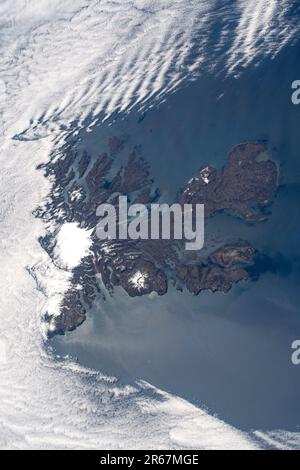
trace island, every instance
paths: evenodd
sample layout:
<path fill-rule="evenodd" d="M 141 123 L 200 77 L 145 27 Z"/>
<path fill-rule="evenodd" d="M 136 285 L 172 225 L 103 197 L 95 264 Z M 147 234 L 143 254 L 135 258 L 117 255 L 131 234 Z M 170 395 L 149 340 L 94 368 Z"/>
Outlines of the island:
<path fill-rule="evenodd" d="M 44 319 L 49 325 L 49 337 L 74 330 L 84 322 L 97 297 L 105 300 L 105 296 L 114 294 L 115 286 L 123 288 L 131 298 L 154 293 L 160 296 L 167 294 L 170 283 L 180 292 L 186 289 L 193 295 L 198 295 L 203 291 L 227 293 L 235 284 L 249 279 L 249 268 L 255 264 L 259 252 L 244 239 L 213 247 L 208 252 L 185 252 L 183 240 L 98 240 L 95 231 L 97 223 L 96 210 L 99 205 L 108 202 L 117 206 L 119 195 L 126 195 L 131 203 L 150 204 L 161 200 L 161 193 L 151 176 L 150 164 L 143 158 L 141 146 L 130 147 L 130 139 L 126 136 L 115 136 L 107 141 L 107 150 L 94 159 L 86 152 L 75 152 L 72 146 L 67 145 L 47 163 L 37 166 L 52 182 L 52 189 L 47 199 L 33 214 L 55 225 L 56 229 L 48 232 L 39 242 L 55 262 L 56 231 L 65 223 L 76 222 L 83 228 L 91 230 L 93 242 L 90 253 L 72 272 L 72 283 L 55 315 L 45 312 Z M 276 164 L 269 156 L 267 143 L 250 142 L 240 144 L 232 149 L 223 167 L 219 169 L 203 165 L 178 192 L 175 202 L 182 204 L 205 204 L 205 217 L 209 219 L 224 211 L 230 216 L 238 217 L 248 224 L 260 223 L 267 218 L 278 187 L 278 169 Z M 125 152 L 129 153 L 125 164 L 118 165 L 118 155 Z"/>

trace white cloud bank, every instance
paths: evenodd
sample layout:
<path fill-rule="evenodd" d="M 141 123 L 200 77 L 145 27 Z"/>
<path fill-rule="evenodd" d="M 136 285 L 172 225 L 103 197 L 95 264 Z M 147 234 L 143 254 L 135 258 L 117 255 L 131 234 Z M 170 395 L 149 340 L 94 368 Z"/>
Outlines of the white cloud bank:
<path fill-rule="evenodd" d="M 294 2 L 290 0 L 237 0 L 232 2 L 216 0 L 133 0 L 129 1 L 87 0 L 29 0 L 5 0 L 0 7 L 1 41 L 1 77 L 5 83 L 7 96 L 12 106 L 5 112 L 10 134 L 22 134 L 23 138 L 35 138 L 61 131 L 61 126 L 67 126 L 76 120 L 79 125 L 86 125 L 85 119 L 89 116 L 90 125 L 100 112 L 104 120 L 117 111 L 125 112 L 135 105 L 147 106 L 151 99 L 162 100 L 186 80 L 191 79 L 204 68 L 222 67 L 229 73 L 236 73 L 237 68 L 258 62 L 267 55 L 274 56 L 299 33 L 299 25 L 290 13 Z"/>

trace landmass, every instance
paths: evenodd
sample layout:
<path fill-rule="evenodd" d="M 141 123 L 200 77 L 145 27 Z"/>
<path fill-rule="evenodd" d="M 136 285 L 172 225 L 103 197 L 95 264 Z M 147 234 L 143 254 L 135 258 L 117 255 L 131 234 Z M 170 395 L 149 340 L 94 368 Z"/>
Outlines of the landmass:
<path fill-rule="evenodd" d="M 95 159 L 85 152 L 79 154 L 69 146 L 65 146 L 59 155 L 54 155 L 51 161 L 38 167 L 53 181 L 52 191 L 45 203 L 34 212 L 36 216 L 56 224 L 57 229 L 67 222 L 76 222 L 83 228 L 93 230 L 91 254 L 84 259 L 80 265 L 73 270 L 71 287 L 65 296 L 56 315 L 45 314 L 45 320 L 49 325 L 49 335 L 62 334 L 75 329 L 84 322 L 88 313 L 98 296 L 113 295 L 115 286 L 121 286 L 132 298 L 154 292 L 160 296 L 165 295 L 171 282 L 179 292 L 186 288 L 191 294 L 197 295 L 206 290 L 226 293 L 237 283 L 249 279 L 248 267 L 254 266 L 258 251 L 246 241 L 238 240 L 232 243 L 214 247 L 205 256 L 198 252 L 186 253 L 183 240 L 119 240 L 101 241 L 96 237 L 95 230 L 97 222 L 96 210 L 99 205 L 106 202 L 117 205 L 119 195 L 126 195 L 131 203 L 149 204 L 160 201 L 160 192 L 153 182 L 149 163 L 144 160 L 141 147 L 135 146 L 130 150 L 128 136 L 115 137 L 107 142 L 107 150 Z M 265 220 L 277 190 L 278 171 L 276 163 L 269 158 L 267 143 L 242 143 L 232 150 L 223 168 L 217 169 L 210 166 L 201 167 L 178 193 L 176 202 L 180 204 L 205 204 L 205 218 L 211 218 L 221 211 L 240 218 L 247 223 L 257 223 Z M 53 230 L 39 241 L 54 260 L 56 239 Z M 118 154 L 128 151 L 127 163 L 117 167 Z"/>

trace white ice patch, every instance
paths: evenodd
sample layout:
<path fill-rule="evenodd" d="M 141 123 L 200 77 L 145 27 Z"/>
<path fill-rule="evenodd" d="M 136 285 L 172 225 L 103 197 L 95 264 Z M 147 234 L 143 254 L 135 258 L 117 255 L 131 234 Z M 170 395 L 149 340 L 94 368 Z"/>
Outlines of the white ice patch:
<path fill-rule="evenodd" d="M 57 241 L 54 254 L 57 259 L 59 260 L 60 264 L 68 269 L 72 269 L 79 265 L 82 259 L 89 254 L 92 242 L 90 237 L 92 230 L 88 230 L 80 228 L 76 223 L 65 223 L 61 228 L 57 236 Z"/>
<path fill-rule="evenodd" d="M 205 184 L 209 184 L 210 182 L 210 171 L 208 167 L 204 168 L 200 173 L 200 175 L 202 180 Z"/>
<path fill-rule="evenodd" d="M 78 201 L 81 199 L 82 199 L 83 195 L 82 190 L 80 189 L 76 190 L 75 190 L 68 196 L 70 196 L 70 200 L 71 202 Z"/>
<path fill-rule="evenodd" d="M 148 274 L 140 271 L 137 271 L 129 280 L 129 281 L 131 285 L 139 290 L 141 290 L 146 287 L 146 282 L 148 278 Z"/>
<path fill-rule="evenodd" d="M 112 243 L 104 242 L 103 242 L 100 247 L 101 252 L 107 255 L 111 254 L 112 252 L 113 254 L 114 248 Z"/>

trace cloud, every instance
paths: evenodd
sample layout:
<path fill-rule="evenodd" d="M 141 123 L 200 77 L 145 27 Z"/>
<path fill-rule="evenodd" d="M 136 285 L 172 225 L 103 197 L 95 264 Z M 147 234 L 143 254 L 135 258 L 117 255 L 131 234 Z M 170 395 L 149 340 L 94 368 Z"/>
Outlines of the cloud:
<path fill-rule="evenodd" d="M 264 0 L 203 1 L 195 0 L 150 0 L 115 1 L 99 0 L 52 1 L 20 0 L 17 7 L 15 2 L 6 0 L 0 8 L 0 21 L 2 25 L 2 80 L 6 82 L 10 101 L 14 107 L 14 112 L 6 111 L 5 116 L 10 132 L 21 136 L 24 140 L 44 137 L 69 128 L 70 124 L 76 122 L 78 126 L 93 125 L 98 117 L 105 120 L 117 113 L 123 113 L 135 106 L 146 107 L 160 101 L 204 70 L 214 70 L 217 66 L 235 74 L 238 68 L 260 60 L 267 55 L 275 56 L 286 43 L 298 36 L 299 28 L 291 13 L 293 5 L 291 1 L 270 0 L 267 5 Z"/>

